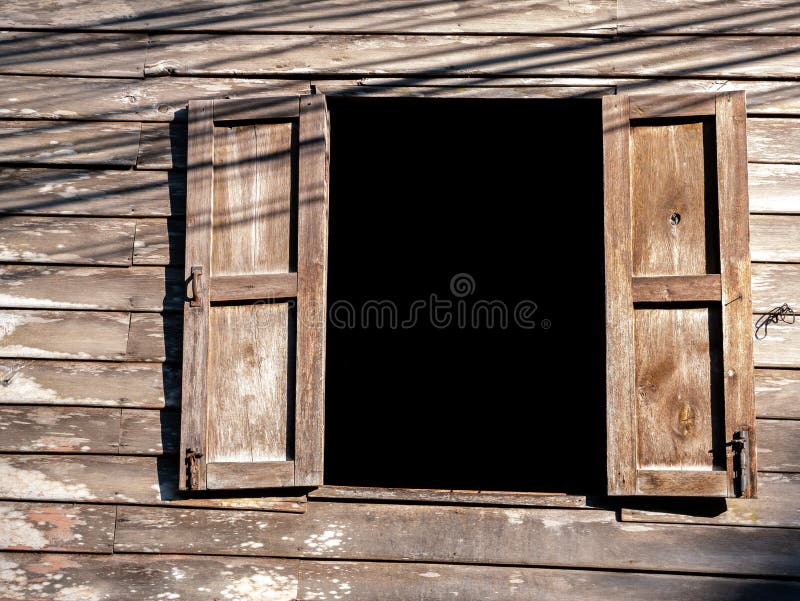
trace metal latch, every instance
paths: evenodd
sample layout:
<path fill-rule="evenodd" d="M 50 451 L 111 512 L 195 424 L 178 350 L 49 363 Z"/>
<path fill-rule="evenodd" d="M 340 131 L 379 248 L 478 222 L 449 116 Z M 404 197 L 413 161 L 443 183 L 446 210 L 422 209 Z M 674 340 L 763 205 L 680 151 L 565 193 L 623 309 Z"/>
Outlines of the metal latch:
<path fill-rule="evenodd" d="M 192 296 L 189 303 L 191 307 L 199 307 L 202 303 L 201 294 L 200 277 L 203 273 L 203 266 L 191 266 L 191 286 Z"/>
<path fill-rule="evenodd" d="M 193 490 L 199 490 L 200 474 L 200 464 L 199 459 L 203 457 L 203 453 L 198 449 L 187 448 L 186 451 L 187 488 Z"/>
<path fill-rule="evenodd" d="M 733 477 L 734 493 L 736 497 L 749 496 L 751 479 L 750 466 L 750 438 L 748 429 L 734 432 L 732 441 L 729 444 L 733 452 Z"/>

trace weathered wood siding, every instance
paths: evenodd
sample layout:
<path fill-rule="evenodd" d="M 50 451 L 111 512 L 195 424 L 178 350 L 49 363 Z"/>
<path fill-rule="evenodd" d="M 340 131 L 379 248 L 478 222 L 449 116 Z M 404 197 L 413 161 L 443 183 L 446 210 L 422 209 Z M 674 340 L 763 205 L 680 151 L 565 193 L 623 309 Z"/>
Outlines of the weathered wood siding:
<path fill-rule="evenodd" d="M 657 0 L 498 0 L 274 2 L 7 0 L 0 12 L 0 354 L 0 599 L 351 599 L 676 599 L 798 599 L 800 588 L 800 326 L 772 326 L 766 340 L 754 341 L 760 470 L 758 499 L 666 504 L 574 496 L 526 497 L 517 504 L 500 494 L 470 506 L 467 493 L 387 491 L 355 502 L 340 502 L 353 492 L 327 487 L 310 496 L 186 498 L 178 492 L 177 430 L 180 389 L 187 101 L 197 99 L 340 91 L 357 83 L 362 94 L 431 97 L 497 96 L 594 97 L 609 93 L 747 91 L 754 320 L 781 302 L 800 308 L 800 11 L 789 0 Z"/>

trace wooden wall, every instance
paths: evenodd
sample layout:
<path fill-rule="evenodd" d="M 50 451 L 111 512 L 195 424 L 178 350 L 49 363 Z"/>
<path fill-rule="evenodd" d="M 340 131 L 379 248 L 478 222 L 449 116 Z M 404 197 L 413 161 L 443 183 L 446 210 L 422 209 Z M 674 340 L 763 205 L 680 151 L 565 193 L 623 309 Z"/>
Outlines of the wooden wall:
<path fill-rule="evenodd" d="M 401 599 L 676 599 L 797 599 L 800 587 L 800 326 L 775 325 L 755 347 L 760 499 L 671 506 L 570 497 L 541 499 L 544 507 L 470 506 L 425 502 L 338 502 L 336 489 L 305 497 L 184 499 L 176 490 L 181 315 L 187 100 L 332 90 L 358 83 L 369 93 L 461 96 L 526 93 L 552 97 L 644 92 L 747 90 L 754 308 L 760 314 L 785 301 L 800 309 L 800 11 L 790 0 L 597 0 L 389 0 L 179 1 L 5 0 L 0 12 L 0 161 L 0 549 L 0 599 Z"/>

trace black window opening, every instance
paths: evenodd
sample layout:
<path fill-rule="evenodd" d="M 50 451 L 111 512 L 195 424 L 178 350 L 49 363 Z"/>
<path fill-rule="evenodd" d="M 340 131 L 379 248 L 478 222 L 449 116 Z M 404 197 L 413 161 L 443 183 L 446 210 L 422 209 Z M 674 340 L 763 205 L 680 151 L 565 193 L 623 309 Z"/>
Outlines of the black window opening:
<path fill-rule="evenodd" d="M 331 171 L 326 398 L 325 483 L 332 485 L 600 494 L 605 490 L 605 347 L 601 106 L 599 100 L 495 100 L 343 98 L 328 98 L 331 115 Z"/>

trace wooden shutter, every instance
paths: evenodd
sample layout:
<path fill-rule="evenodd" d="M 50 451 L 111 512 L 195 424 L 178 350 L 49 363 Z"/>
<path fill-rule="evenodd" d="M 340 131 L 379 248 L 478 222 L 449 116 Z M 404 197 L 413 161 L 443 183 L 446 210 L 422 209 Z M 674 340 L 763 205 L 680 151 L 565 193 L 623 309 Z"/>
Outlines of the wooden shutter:
<path fill-rule="evenodd" d="M 324 95 L 246 100 L 197 101 L 189 103 L 189 131 L 186 246 L 186 275 L 190 301 L 185 302 L 181 452 L 185 462 L 180 475 L 180 489 L 219 489 L 321 485 L 322 479 L 324 424 L 324 375 L 328 190 L 328 117 Z"/>
<path fill-rule="evenodd" d="M 755 496 L 756 475 L 746 147 L 744 92 L 714 94 L 614 96 L 603 99 L 607 326 L 607 387 L 608 493 L 619 495 Z"/>

